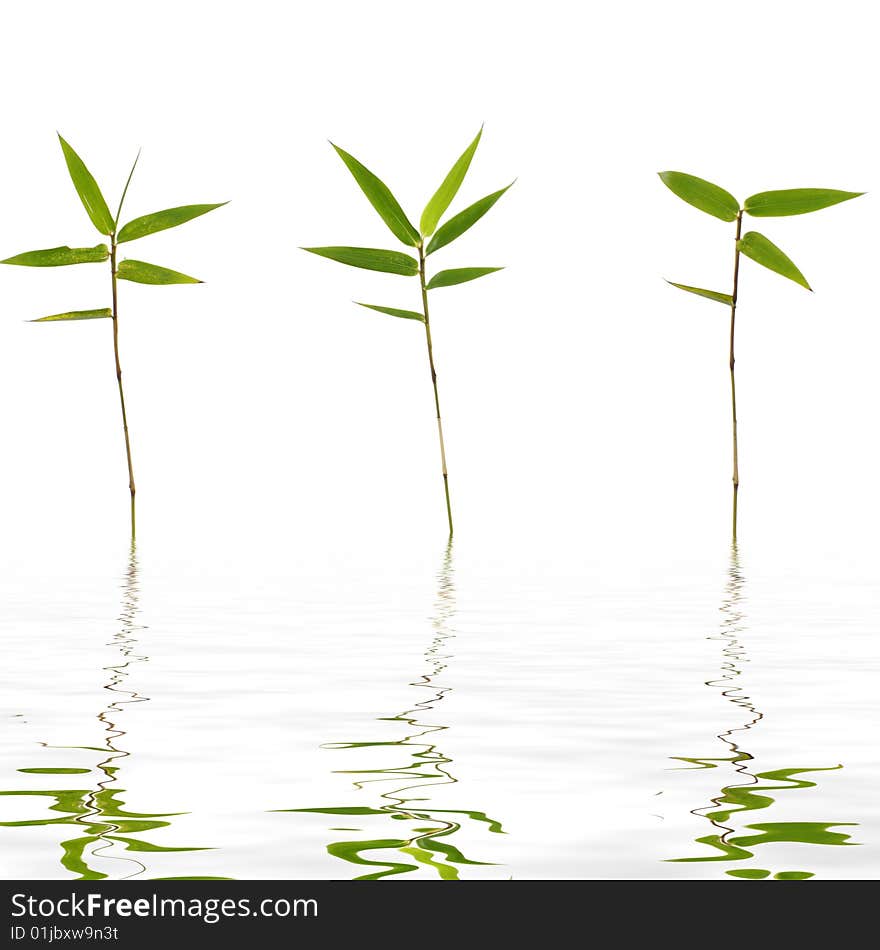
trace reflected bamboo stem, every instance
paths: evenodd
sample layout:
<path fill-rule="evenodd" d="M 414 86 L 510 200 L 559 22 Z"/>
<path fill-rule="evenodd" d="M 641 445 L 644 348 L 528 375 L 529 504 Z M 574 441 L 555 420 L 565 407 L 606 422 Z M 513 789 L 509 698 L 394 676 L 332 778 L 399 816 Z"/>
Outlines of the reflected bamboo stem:
<path fill-rule="evenodd" d="M 722 757 L 674 757 L 696 768 L 733 767 L 734 780 L 722 780 L 720 791 L 709 798 L 710 804 L 692 809 L 690 814 L 708 820 L 715 833 L 697 836 L 696 843 L 710 848 L 708 854 L 666 860 L 676 863 L 720 862 L 745 862 L 770 852 L 763 846 L 780 841 L 818 845 L 849 845 L 850 834 L 830 829 L 856 824 L 852 822 L 820 822 L 779 819 L 758 824 L 748 823 L 752 813 L 775 806 L 778 792 L 816 787 L 816 781 L 805 778 L 806 774 L 841 769 L 843 765 L 815 768 L 759 769 L 752 754 L 738 743 L 765 717 L 741 684 L 745 664 L 749 662 L 744 639 L 748 626 L 742 605 L 745 580 L 741 569 L 737 544 L 733 542 L 721 611 L 723 618 L 719 634 L 709 638 L 723 641 L 720 675 L 706 682 L 707 686 L 720 689 L 725 700 L 747 714 L 748 719 L 716 735 L 731 753 Z M 745 867 L 725 868 L 724 874 L 734 878 L 804 879 L 816 876 L 813 872 L 785 870 L 774 873 L 765 867 Z"/>
<path fill-rule="evenodd" d="M 118 619 L 120 626 L 110 643 L 119 651 L 119 659 L 103 669 L 111 675 L 103 688 L 109 692 L 126 697 L 122 699 L 114 698 L 96 717 L 105 730 L 104 745 L 108 755 L 95 766 L 104 776 L 84 799 L 85 815 L 77 817 L 76 821 L 86 826 L 90 839 L 90 856 L 135 865 L 137 869 L 123 877 L 132 879 L 148 870 L 145 864 L 129 854 L 119 855 L 113 853 L 123 831 L 119 816 L 114 811 L 113 787 L 118 785 L 121 762 L 132 754 L 118 745 L 119 740 L 125 738 L 126 732 L 117 721 L 126 704 L 148 701 L 148 697 L 139 694 L 136 690 L 124 688 L 123 684 L 130 674 L 128 668 L 133 663 L 143 662 L 146 658 L 134 653 L 139 598 L 137 553 L 135 541 L 132 536 L 123 587 L 122 609 Z M 104 876 L 101 872 L 87 866 L 89 875 Z"/>
<path fill-rule="evenodd" d="M 442 879 L 459 879 L 460 866 L 491 866 L 493 862 L 470 860 L 455 846 L 455 835 L 463 827 L 465 818 L 486 825 L 492 834 L 505 834 L 502 824 L 484 812 L 460 808 L 439 808 L 432 802 L 439 787 L 459 784 L 452 770 L 453 758 L 438 747 L 439 738 L 451 728 L 433 720 L 441 702 L 453 691 L 451 686 L 443 685 L 440 678 L 453 658 L 446 643 L 456 637 L 453 620 L 456 609 L 452 540 L 450 536 L 437 577 L 438 585 L 431 624 L 434 633 L 424 655 L 426 669 L 409 684 L 429 694 L 401 712 L 379 720 L 403 725 L 406 734 L 400 739 L 359 742 L 336 742 L 323 744 L 322 748 L 338 750 L 400 748 L 408 753 L 411 761 L 399 765 L 335 770 L 337 774 L 355 776 L 352 785 L 360 791 L 393 782 L 390 790 L 378 792 L 379 805 L 358 810 L 360 814 L 418 822 L 406 836 L 390 840 L 386 837 L 332 842 L 326 850 L 358 867 L 357 880 L 374 880 L 413 872 L 421 865 L 438 873 Z M 283 811 L 325 814 L 351 814 L 351 808 L 292 808 Z M 357 831 L 353 828 L 333 828 L 332 831 Z M 392 858 L 385 856 L 392 849 L 399 853 Z M 365 866 L 377 869 L 362 873 Z M 375 860 L 367 857 L 377 851 Z"/>

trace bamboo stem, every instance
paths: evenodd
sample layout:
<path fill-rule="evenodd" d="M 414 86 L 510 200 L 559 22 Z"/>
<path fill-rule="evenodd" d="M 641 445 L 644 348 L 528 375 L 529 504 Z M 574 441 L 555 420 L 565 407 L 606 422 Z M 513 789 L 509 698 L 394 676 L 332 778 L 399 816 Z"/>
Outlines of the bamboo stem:
<path fill-rule="evenodd" d="M 729 365 L 731 389 L 732 424 L 733 462 L 733 491 L 732 536 L 734 546 L 737 538 L 738 493 L 739 485 L 738 445 L 735 373 L 735 324 L 738 289 L 738 282 L 740 255 L 739 244 L 742 226 L 742 209 L 737 213 L 736 224 L 734 264 L 730 327 L 729 350 Z"/>
<path fill-rule="evenodd" d="M 427 347 L 435 403 L 441 459 L 441 463 L 448 520 L 450 539 L 453 534 L 453 525 L 448 480 L 448 475 L 436 373 L 433 356 L 432 340 L 430 327 L 427 288 L 426 284 L 424 243 L 420 242 L 418 246 L 419 256 L 419 273 Z"/>
<path fill-rule="evenodd" d="M 113 339 L 116 375 L 119 393 L 127 460 L 131 501 L 131 524 L 132 540 L 135 536 L 135 495 L 136 491 L 126 410 L 119 353 L 118 332 L 117 270 L 116 265 L 117 246 L 115 233 L 111 236 L 111 251 L 112 313 Z"/>

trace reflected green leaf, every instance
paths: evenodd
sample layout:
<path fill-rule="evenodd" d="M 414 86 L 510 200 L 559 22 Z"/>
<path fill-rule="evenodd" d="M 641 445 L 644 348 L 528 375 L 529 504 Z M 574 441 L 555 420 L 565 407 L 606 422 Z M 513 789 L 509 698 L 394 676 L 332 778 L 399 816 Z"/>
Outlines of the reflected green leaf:
<path fill-rule="evenodd" d="M 512 186 L 513 182 L 508 186 L 479 200 L 456 215 L 440 227 L 427 246 L 426 255 L 429 255 L 435 251 L 449 244 L 475 224 L 497 201 Z"/>
<path fill-rule="evenodd" d="M 304 247 L 300 249 L 350 266 L 407 276 L 415 276 L 419 269 L 418 262 L 411 256 L 401 252 L 371 248 L 339 246 L 330 246 L 326 247 Z"/>
<path fill-rule="evenodd" d="M 458 871 L 452 866 L 441 861 L 435 861 L 433 856 L 430 851 L 413 846 L 409 847 L 403 847 L 399 849 L 401 853 L 411 856 L 420 863 L 433 868 L 437 870 L 442 880 L 459 880 Z"/>
<path fill-rule="evenodd" d="M 469 859 L 456 847 L 450 843 L 445 841 L 437 840 L 431 837 L 426 837 L 419 840 L 423 847 L 429 850 L 444 854 L 449 861 L 459 864 L 473 866 L 494 866 L 492 862 L 478 861 Z"/>
<path fill-rule="evenodd" d="M 353 156 L 331 142 L 337 153 L 346 165 L 367 198 L 392 232 L 402 243 L 412 246 L 417 246 L 420 239 L 419 234 L 410 222 L 388 187 L 376 176 Z"/>
<path fill-rule="evenodd" d="M 213 204 L 198 204 L 176 207 L 157 212 L 136 218 L 124 225 L 120 231 L 117 239 L 118 243 L 129 242 L 160 231 L 176 227 L 229 203 L 222 202 Z"/>
<path fill-rule="evenodd" d="M 359 876 L 354 880 L 378 880 L 386 877 L 417 870 L 417 865 L 385 860 L 371 860 L 363 856 L 362 852 L 377 850 L 396 850 L 401 851 L 406 847 L 408 842 L 400 839 L 374 839 L 376 840 L 330 843 L 327 847 L 327 852 L 331 855 L 342 859 L 356 865 L 378 867 L 385 870 Z"/>
<path fill-rule="evenodd" d="M 86 211 L 95 227 L 100 233 L 109 235 L 113 233 L 114 227 L 114 221 L 98 185 L 80 157 L 59 133 L 58 136 L 71 179 Z"/>
<path fill-rule="evenodd" d="M 750 215 L 756 217 L 792 216 L 817 211 L 860 196 L 864 194 L 830 189 L 800 188 L 762 192 L 745 199 L 744 210 Z"/>
<path fill-rule="evenodd" d="M 160 853 L 192 852 L 199 851 L 216 850 L 212 847 L 172 846 L 159 846 L 143 840 L 115 835 L 105 835 L 107 839 L 119 842 L 125 845 L 125 850 L 131 852 Z M 143 823 L 144 827 L 137 830 L 150 830 L 156 823 Z"/>
<path fill-rule="evenodd" d="M 102 880 L 108 876 L 87 864 L 94 844 L 118 842 L 124 846 L 125 851 L 162 853 L 213 850 L 205 847 L 169 847 L 154 845 L 130 835 L 169 827 L 169 822 L 162 819 L 187 813 L 132 814 L 124 810 L 115 790 L 105 786 L 100 791 L 81 789 L 0 791 L 0 796 L 36 800 L 48 798 L 52 803 L 48 807 L 49 812 L 61 813 L 60 817 L 43 817 L 0 822 L 0 828 L 66 826 L 78 831 L 77 837 L 59 842 L 61 849 L 60 863 L 67 870 L 85 880 Z M 93 771 L 88 769 L 25 768 L 17 770 L 30 774 L 73 774 Z M 98 767 L 110 778 L 115 770 L 105 762 Z M 108 748 L 93 750 L 108 753 Z"/>
<path fill-rule="evenodd" d="M 444 270 L 439 272 L 431 279 L 427 285 L 428 290 L 455 285 L 473 280 L 501 270 L 501 267 L 478 267 L 476 268 L 461 268 Z"/>
<path fill-rule="evenodd" d="M 423 236 L 427 237 L 433 234 L 440 220 L 457 193 L 468 170 L 482 134 L 482 127 L 477 135 L 455 163 L 438 189 L 427 204 L 421 216 L 420 223 L 420 231 Z"/>
<path fill-rule="evenodd" d="M 855 846 L 850 834 L 830 830 L 837 827 L 856 827 L 854 822 L 770 822 L 747 825 L 749 829 L 760 833 L 749 835 L 738 835 L 728 840 L 743 848 L 751 848 L 770 843 L 804 843 L 843 846 Z"/>
<path fill-rule="evenodd" d="M 488 816 L 485 812 L 475 810 L 459 809 L 455 810 L 431 808 L 431 814 L 440 814 L 463 815 L 475 821 L 487 824 L 489 832 L 501 834 L 506 834 L 503 829 L 501 822 Z"/>
<path fill-rule="evenodd" d="M 197 284 L 203 282 L 197 279 L 173 270 L 144 262 L 130 259 L 126 259 L 120 263 L 117 269 L 117 274 L 120 279 L 151 285 Z"/>
<path fill-rule="evenodd" d="M 1 261 L 0 263 L 12 265 L 40 267 L 48 267 L 63 266 L 86 263 L 93 263 L 106 261 L 109 257 L 110 253 L 108 246 L 103 243 L 90 248 L 72 248 L 68 246 L 64 246 L 27 252 L 22 253 Z"/>
<path fill-rule="evenodd" d="M 738 878 L 755 880 L 764 879 L 770 876 L 770 871 L 765 869 L 751 868 L 744 868 L 742 869 L 731 869 L 724 872 L 729 876 Z"/>
<path fill-rule="evenodd" d="M 706 180 L 687 174 L 675 171 L 658 172 L 659 177 L 670 190 L 684 201 L 704 212 L 727 222 L 734 222 L 739 212 L 739 204 L 736 198 L 724 189 Z"/>
<path fill-rule="evenodd" d="M 810 291 L 811 289 L 802 273 L 785 253 L 762 234 L 752 231 L 747 233 L 736 243 L 741 253 L 772 271 L 793 281 Z"/>
<path fill-rule="evenodd" d="M 747 859 L 753 857 L 751 852 L 734 844 L 717 834 L 713 834 L 696 838 L 696 843 L 705 844 L 719 852 L 713 855 L 682 858 L 666 859 L 669 863 L 697 863 Z"/>

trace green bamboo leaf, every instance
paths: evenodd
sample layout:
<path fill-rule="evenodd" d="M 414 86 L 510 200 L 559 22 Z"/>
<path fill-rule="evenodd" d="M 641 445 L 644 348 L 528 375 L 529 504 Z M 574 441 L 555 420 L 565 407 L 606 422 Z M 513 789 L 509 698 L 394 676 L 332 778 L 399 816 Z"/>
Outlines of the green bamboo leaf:
<path fill-rule="evenodd" d="M 501 267 L 480 267 L 478 268 L 463 268 L 443 270 L 437 273 L 430 281 L 427 286 L 427 290 L 450 286 L 473 280 L 502 269 Z"/>
<path fill-rule="evenodd" d="M 670 285 L 687 292 L 730 306 L 733 304 L 732 295 L 699 288 L 670 281 L 667 281 Z"/>
<path fill-rule="evenodd" d="M 124 225 L 120 231 L 117 239 L 118 243 L 129 242 L 160 231 L 178 226 L 224 205 L 229 202 L 223 202 L 214 204 L 198 204 L 172 208 L 136 218 Z"/>
<path fill-rule="evenodd" d="M 411 256 L 401 252 L 370 248 L 337 246 L 327 247 L 305 247 L 300 249 L 352 266 L 372 270 L 408 276 L 417 275 L 419 267 L 418 262 Z"/>
<path fill-rule="evenodd" d="M 110 308 L 68 312 L 51 315 L 33 320 L 28 322 L 44 322 L 61 321 L 84 320 L 103 318 L 112 318 L 112 312 Z"/>
<path fill-rule="evenodd" d="M 747 198 L 744 204 L 745 211 L 754 217 L 768 217 L 797 215 L 816 211 L 860 196 L 864 194 L 830 189 L 799 188 L 762 192 Z"/>
<path fill-rule="evenodd" d="M 331 144 L 350 171 L 367 198 L 395 236 L 406 245 L 417 246 L 419 242 L 419 234 L 410 222 L 388 187 L 382 181 L 351 155 L 331 142 Z"/>
<path fill-rule="evenodd" d="M 354 301 L 358 305 L 375 311 L 396 317 L 424 322 L 424 315 L 417 312 L 375 305 Z"/>
<path fill-rule="evenodd" d="M 482 127 L 474 139 L 458 159 L 438 189 L 429 201 L 421 215 L 420 224 L 420 231 L 423 236 L 427 237 L 434 233 L 440 219 L 445 212 L 457 193 L 464 179 L 480 140 L 482 133 Z"/>
<path fill-rule="evenodd" d="M 110 252 L 107 245 L 101 244 L 91 248 L 73 248 L 66 246 L 27 252 L 11 257 L 0 262 L 5 264 L 25 266 L 46 267 L 62 266 L 85 263 L 102 262 L 108 259 Z"/>
<path fill-rule="evenodd" d="M 453 217 L 439 228 L 427 246 L 426 256 L 450 243 L 474 225 L 497 201 L 513 184 L 513 182 L 506 187 L 479 200 Z"/>
<path fill-rule="evenodd" d="M 763 235 L 757 232 L 748 232 L 736 243 L 740 252 L 768 269 L 792 280 L 807 289 L 811 288 L 801 272 L 784 252 Z"/>
<path fill-rule="evenodd" d="M 59 139 L 71 179 L 84 206 L 92 222 L 100 233 L 110 235 L 114 229 L 114 221 L 98 185 L 86 166 L 71 146 L 67 142 L 59 133 Z"/>
<path fill-rule="evenodd" d="M 117 270 L 117 276 L 122 279 L 144 284 L 159 285 L 186 284 L 197 284 L 203 282 L 197 279 L 173 270 L 144 262 L 130 259 L 126 259 L 119 264 Z"/>
<path fill-rule="evenodd" d="M 121 214 L 125 199 L 141 154 L 141 149 L 139 149 L 128 176 L 122 192 L 114 221 L 114 232 L 118 229 Z"/>
<path fill-rule="evenodd" d="M 657 173 L 666 186 L 681 199 L 695 207 L 726 222 L 734 222 L 739 212 L 738 200 L 721 187 L 700 178 L 676 171 L 666 171 Z"/>

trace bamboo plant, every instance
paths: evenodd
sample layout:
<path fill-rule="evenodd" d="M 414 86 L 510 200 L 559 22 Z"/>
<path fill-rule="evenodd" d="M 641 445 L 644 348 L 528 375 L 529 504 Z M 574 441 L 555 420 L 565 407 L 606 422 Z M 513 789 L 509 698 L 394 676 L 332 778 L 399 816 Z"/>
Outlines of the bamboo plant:
<path fill-rule="evenodd" d="M 422 212 L 418 229 L 412 224 L 387 186 L 352 155 L 331 143 L 364 194 L 395 237 L 405 246 L 415 249 L 417 257 L 394 250 L 344 246 L 308 247 L 303 250 L 355 267 L 410 277 L 418 277 L 421 307 L 417 311 L 355 301 L 358 305 L 393 317 L 420 322 L 424 325 L 428 360 L 436 414 L 445 502 L 450 537 L 454 531 L 446 457 L 429 312 L 429 292 L 473 280 L 502 269 L 498 267 L 469 267 L 441 270 L 428 277 L 426 266 L 427 258 L 465 233 L 491 208 L 513 183 L 480 199 L 441 224 L 444 215 L 460 188 L 481 138 L 482 128 L 453 166 Z"/>
<path fill-rule="evenodd" d="M 21 253 L 0 262 L 5 264 L 38 267 L 50 267 L 92 263 L 109 263 L 111 307 L 70 311 L 45 316 L 29 322 L 39 323 L 107 318 L 111 320 L 115 369 L 122 419 L 130 490 L 132 538 L 135 531 L 135 481 L 120 359 L 118 325 L 119 314 L 117 280 L 124 280 L 151 285 L 198 284 L 200 280 L 170 269 L 134 259 L 118 260 L 118 246 L 182 224 L 219 207 L 226 203 L 188 205 L 176 207 L 135 218 L 121 227 L 119 223 L 126 195 L 141 152 L 136 157 L 124 186 L 115 216 L 111 212 L 96 181 L 74 149 L 59 134 L 59 140 L 69 173 L 78 195 L 93 225 L 109 241 L 89 248 L 63 246 Z"/>
<path fill-rule="evenodd" d="M 733 482 L 732 540 L 736 541 L 739 479 L 735 369 L 735 323 L 738 298 L 740 257 L 744 256 L 811 291 L 811 287 L 801 272 L 785 253 L 759 231 L 742 232 L 743 214 L 758 218 L 792 216 L 817 211 L 859 196 L 864 193 L 814 188 L 800 188 L 760 192 L 746 199 L 742 204 L 726 190 L 708 181 L 677 171 L 659 172 L 660 179 L 677 196 L 694 207 L 725 222 L 735 224 L 732 287 L 730 294 L 668 281 L 675 288 L 724 304 L 730 311 L 729 348 L 729 366 L 732 414 Z"/>

